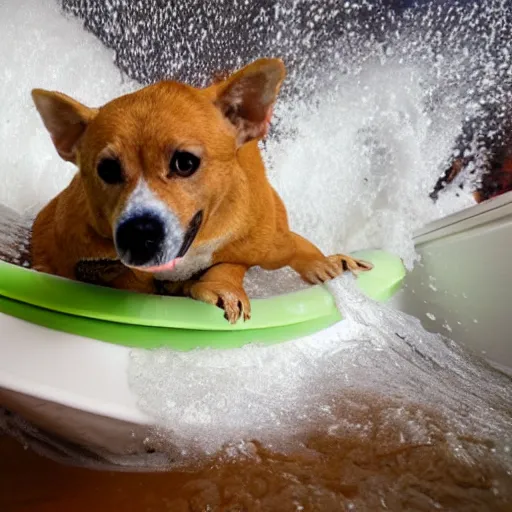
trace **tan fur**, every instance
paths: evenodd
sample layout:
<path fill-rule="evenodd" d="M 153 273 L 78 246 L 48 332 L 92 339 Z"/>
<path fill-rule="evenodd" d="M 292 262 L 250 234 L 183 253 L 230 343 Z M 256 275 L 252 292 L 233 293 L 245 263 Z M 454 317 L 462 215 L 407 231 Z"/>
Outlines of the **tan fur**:
<path fill-rule="evenodd" d="M 252 265 L 274 270 L 289 264 L 309 283 L 320 283 L 338 275 L 344 270 L 368 270 L 372 266 L 340 254 L 326 258 L 312 243 L 289 231 L 285 206 L 267 179 L 257 141 L 267 133 L 273 105 L 285 74 L 284 65 L 278 59 L 260 59 L 227 78 L 205 89 L 196 89 L 177 82 L 160 82 L 114 100 L 99 109 L 89 109 L 61 93 L 33 90 L 34 101 L 61 157 L 76 163 L 79 169 L 71 184 L 42 210 L 34 223 L 32 245 L 32 265 L 39 270 L 75 279 L 77 263 L 86 260 L 119 260 L 113 240 L 113 227 L 129 196 L 142 178 L 153 194 L 174 212 L 184 228 L 199 209 L 205 213 L 201 227 L 190 249 L 169 279 L 186 282 L 168 284 L 169 294 L 178 292 L 223 308 L 229 321 L 236 322 L 240 316 L 250 318 L 250 304 L 243 286 L 244 274 Z M 105 284 L 119 288 L 151 293 L 155 291 L 153 274 L 121 265 L 118 274 L 110 276 Z M 201 168 L 189 178 L 169 177 L 169 162 L 176 149 L 193 151 L 201 155 Z M 98 160 L 106 156 L 115 156 L 122 164 L 125 181 L 120 185 L 107 185 L 97 175 Z M 204 271 L 198 279 L 190 281 L 191 273 Z"/>

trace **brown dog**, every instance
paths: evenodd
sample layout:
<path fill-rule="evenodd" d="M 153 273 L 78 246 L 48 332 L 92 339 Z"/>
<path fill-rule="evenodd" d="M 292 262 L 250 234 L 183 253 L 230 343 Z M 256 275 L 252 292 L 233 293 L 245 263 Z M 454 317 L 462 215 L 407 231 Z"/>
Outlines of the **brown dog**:
<path fill-rule="evenodd" d="M 63 94 L 36 89 L 31 94 L 60 157 L 76 164 L 79 170 L 68 187 L 42 210 L 34 222 L 32 244 L 32 265 L 38 270 L 58 275 L 135 291 L 153 293 L 163 289 L 157 284 L 165 281 L 167 293 L 182 294 L 223 308 L 229 322 L 250 318 L 250 304 L 242 284 L 246 271 L 254 265 L 270 270 L 289 265 L 308 283 L 321 283 L 348 270 L 355 272 L 369 270 L 372 265 L 341 254 L 326 257 L 311 243 L 289 230 L 285 207 L 267 179 L 257 143 L 268 131 L 273 106 L 285 74 L 284 64 L 278 59 L 261 59 L 203 90 L 172 81 L 160 82 L 114 100 L 99 108 L 89 108 Z"/>

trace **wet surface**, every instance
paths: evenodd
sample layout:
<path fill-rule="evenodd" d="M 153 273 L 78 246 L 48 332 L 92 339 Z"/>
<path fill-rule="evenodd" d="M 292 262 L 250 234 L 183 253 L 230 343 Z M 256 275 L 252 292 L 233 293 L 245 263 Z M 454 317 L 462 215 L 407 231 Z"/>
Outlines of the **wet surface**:
<path fill-rule="evenodd" d="M 5 512 L 147 511 L 197 512 L 232 511 L 426 511 L 441 510 L 472 512 L 504 512 L 512 509 L 512 476 L 489 455 L 495 448 L 493 443 L 476 437 L 447 434 L 445 425 L 435 412 L 386 400 L 375 396 L 366 402 L 359 400 L 359 414 L 348 419 L 342 428 L 324 433 L 311 433 L 303 446 L 284 455 L 251 443 L 245 445 L 244 454 L 225 453 L 213 460 L 206 461 L 196 469 L 163 473 L 113 473 L 66 467 L 40 457 L 6 437 L 0 438 L 0 509 Z M 420 419 L 424 429 L 421 434 L 404 437 L 401 427 L 390 412 L 394 410 L 400 417 L 407 416 L 412 424 Z"/>

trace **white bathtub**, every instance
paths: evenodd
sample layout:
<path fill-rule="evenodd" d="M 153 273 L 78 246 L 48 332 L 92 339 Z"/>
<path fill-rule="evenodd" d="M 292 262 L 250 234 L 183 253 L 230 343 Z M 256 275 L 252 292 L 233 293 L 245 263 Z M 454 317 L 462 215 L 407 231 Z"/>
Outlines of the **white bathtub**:
<path fill-rule="evenodd" d="M 8 428 L 16 428 L 23 417 L 31 427 L 23 427 L 26 441 L 55 457 L 76 460 L 77 452 L 90 461 L 107 452 L 104 462 L 133 469 L 141 465 L 140 456 L 144 454 L 146 467 L 156 468 L 167 463 L 169 455 L 159 453 L 158 446 L 147 443 L 152 420 L 137 408 L 136 400 L 129 388 L 127 373 L 130 349 L 46 329 L 0 313 L 0 405 L 13 413 L 0 418 Z M 427 226 L 416 235 L 416 243 L 422 262 L 407 276 L 403 290 L 392 300 L 396 307 L 419 318 L 427 329 L 445 334 L 485 357 L 502 369 L 512 368 L 512 345 L 509 324 L 512 300 L 512 273 L 509 268 L 510 253 L 512 248 L 512 192 Z M 55 440 L 54 435 L 69 442 L 65 445 Z M 166 449 L 172 459 L 172 446 Z M 83 445 L 91 452 L 84 452 Z"/>
<path fill-rule="evenodd" d="M 512 192 L 511 192 L 428 225 L 416 234 L 415 243 L 422 260 L 407 277 L 403 289 L 394 299 L 398 308 L 420 319 L 425 329 L 444 334 L 487 359 L 495 365 L 506 371 L 512 368 L 512 335 L 511 331 L 512 309 Z"/>

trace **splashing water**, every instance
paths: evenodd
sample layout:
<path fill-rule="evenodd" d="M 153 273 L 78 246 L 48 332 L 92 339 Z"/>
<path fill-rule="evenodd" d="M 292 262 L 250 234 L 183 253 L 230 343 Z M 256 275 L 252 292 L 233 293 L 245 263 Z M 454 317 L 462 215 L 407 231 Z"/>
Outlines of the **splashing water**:
<path fill-rule="evenodd" d="M 383 395 L 430 406 L 452 418 L 453 428 L 476 435 L 496 435 L 494 428 L 506 429 L 511 427 L 510 394 L 511 385 L 506 377 L 488 372 L 486 365 L 471 358 L 450 341 L 438 335 L 425 332 L 418 321 L 396 311 L 389 306 L 375 303 L 364 297 L 357 289 L 352 279 L 342 278 L 329 285 L 346 320 L 330 328 L 302 339 L 275 346 L 247 346 L 239 350 L 201 350 L 179 354 L 168 350 L 133 351 L 132 378 L 134 388 L 140 392 L 142 407 L 156 415 L 164 424 L 172 428 L 172 439 L 187 451 L 204 450 L 211 453 L 228 440 L 257 439 L 271 444 L 304 433 L 319 425 L 332 429 L 340 418 L 336 416 L 339 397 L 356 390 L 361 393 L 379 392 Z M 346 405 L 343 421 L 349 421 L 352 411 L 358 404 Z M 503 454 L 505 439 L 495 438 Z M 414 428 L 423 428 L 419 422 Z"/>
<path fill-rule="evenodd" d="M 290 1 L 229 3 L 193 2 L 176 3 L 112 1 L 87 7 L 77 0 L 63 0 L 65 9 L 86 19 L 85 25 L 115 50 L 116 63 L 134 79 L 145 83 L 166 75 L 203 84 L 214 71 L 237 66 L 257 56 L 283 56 L 290 69 L 287 86 L 277 107 L 274 135 L 263 145 L 270 178 L 286 202 L 292 227 L 330 253 L 378 246 L 400 255 L 410 269 L 416 259 L 412 237 L 415 228 L 473 203 L 468 191 L 486 165 L 482 141 L 492 131 L 496 138 L 510 99 L 511 14 L 507 1 L 490 0 L 483 7 L 465 3 L 431 4 L 418 11 L 389 9 L 381 2 Z M 443 441 L 452 457 L 476 469 L 490 461 L 506 473 L 512 471 L 512 458 L 507 440 L 512 424 L 511 381 L 465 353 L 444 337 L 426 333 L 416 321 L 386 306 L 374 304 L 357 293 L 348 277 L 329 285 L 346 320 L 316 335 L 271 347 L 250 346 L 230 351 L 133 351 L 129 377 L 142 409 L 152 414 L 165 438 L 185 460 L 254 439 L 274 448 L 298 447 L 313 429 L 339 440 L 353 435 L 376 443 L 375 431 L 398 433 L 381 440 L 383 446 L 395 451 L 405 444 L 421 446 Z M 17 210 L 33 210 L 60 190 L 72 174 L 57 158 L 28 98 L 31 86 L 55 88 L 95 105 L 135 87 L 110 64 L 111 55 L 73 21 L 64 19 L 52 2 L 11 2 L 0 5 L 0 30 L 7 45 L 0 54 L 0 63 L 6 71 L 5 96 L 13 100 L 0 104 L 2 141 L 9 150 L 0 152 L 0 163 L 9 175 L 8 186 L 0 187 L 0 202 Z M 476 154 L 477 173 L 460 177 L 470 185 L 456 194 L 448 191 L 435 205 L 427 195 L 450 158 L 463 122 L 470 120 L 474 128 L 464 150 Z M 294 280 L 285 272 L 269 274 L 255 271 L 248 285 L 254 294 L 265 295 L 273 280 L 272 294 L 285 291 Z M 489 105 L 502 114 L 489 118 Z M 379 400 L 388 404 L 375 413 Z M 411 413 L 410 404 L 420 407 Z"/>
<path fill-rule="evenodd" d="M 13 0 L 0 3 L 0 23 L 2 38 L 2 50 L 0 54 L 0 65 L 3 73 L 0 85 L 3 100 L 0 104 L 2 150 L 0 154 L 0 166 L 3 177 L 0 188 L 0 203 L 19 212 L 35 213 L 47 202 L 68 184 L 74 172 L 73 166 L 57 158 L 53 146 L 32 102 L 30 89 L 38 87 L 65 92 L 91 105 L 99 105 L 120 94 L 136 87 L 135 83 L 123 82 L 120 72 L 113 67 L 109 53 L 101 50 L 95 38 L 81 29 L 76 22 L 68 21 L 61 15 L 54 0 L 44 0 L 19 3 Z"/>
<path fill-rule="evenodd" d="M 257 2 L 242 0 L 161 5 L 149 0 L 111 0 L 107 6 L 84 4 L 78 0 L 61 0 L 65 9 L 84 19 L 84 25 L 115 51 L 115 62 L 132 77 L 144 83 L 167 77 L 180 79 L 199 85 L 207 83 L 216 71 L 235 68 L 252 59 L 267 55 L 283 57 L 290 72 L 278 107 L 290 114 L 274 128 L 291 136 L 302 123 L 302 138 L 294 146 L 287 135 L 282 146 L 269 152 L 272 157 L 284 149 L 289 154 L 299 143 L 304 153 L 289 171 L 298 184 L 312 176 L 307 186 L 328 183 L 338 198 L 352 180 L 364 180 L 372 168 L 379 169 L 386 185 L 379 187 L 392 205 L 402 211 L 388 223 L 410 232 L 416 221 L 423 222 L 468 205 L 472 200 L 466 195 L 456 200 L 451 193 L 436 210 L 423 200 L 450 159 L 455 139 L 461 133 L 455 152 L 474 157 L 453 185 L 467 185 L 466 192 L 480 182 L 482 172 L 489 170 L 489 147 L 505 143 L 504 123 L 509 125 L 512 84 L 510 30 L 512 26 L 512 10 L 509 0 L 491 0 L 484 3 L 470 0 L 425 0 L 413 9 L 409 0 L 340 1 L 336 0 L 265 0 Z M 361 194 L 359 181 L 354 189 L 344 194 L 350 207 L 358 196 L 367 207 L 364 220 L 383 206 L 368 196 L 374 182 Z M 353 241 L 358 245 L 384 240 L 370 228 L 365 240 Z M 291 210 L 305 191 L 302 187 L 299 195 L 293 189 L 288 206 Z M 409 208 L 403 195 L 420 200 L 420 205 Z M 319 124 L 306 122 L 304 111 L 317 120 Z M 329 234 L 318 238 L 321 245 L 333 239 Z M 319 136 L 311 137 L 312 129 L 323 128 Z M 274 170 L 288 178 L 279 164 Z M 396 188 L 395 180 L 407 183 Z M 306 163 L 313 167 L 308 174 Z M 346 236 L 344 229 L 335 232 Z"/>

